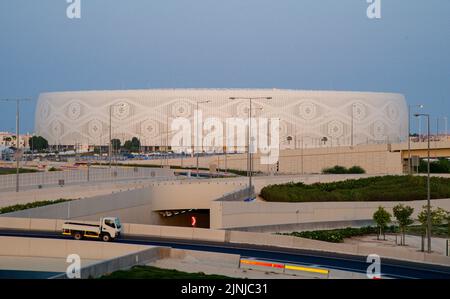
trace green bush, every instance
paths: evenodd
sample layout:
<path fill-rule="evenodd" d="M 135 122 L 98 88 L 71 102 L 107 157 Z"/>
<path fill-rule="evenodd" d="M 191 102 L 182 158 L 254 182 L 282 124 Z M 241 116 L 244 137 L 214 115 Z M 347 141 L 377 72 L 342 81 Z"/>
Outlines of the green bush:
<path fill-rule="evenodd" d="M 423 200 L 427 198 L 426 177 L 418 176 L 383 176 L 367 178 L 346 180 L 345 181 L 326 183 L 318 183 L 307 185 L 301 183 L 291 183 L 276 185 L 270 185 L 263 188 L 260 193 L 261 197 L 267 201 L 276 202 L 331 202 L 354 201 L 404 201 Z M 450 198 L 450 178 L 433 177 L 431 180 L 431 199 Z"/>
<path fill-rule="evenodd" d="M 128 270 L 120 270 L 103 276 L 99 279 L 230 279 L 230 277 L 219 275 L 211 274 L 213 275 L 208 275 L 202 272 L 194 273 L 189 273 L 176 270 L 168 269 L 163 269 L 151 266 L 137 265 Z"/>
<path fill-rule="evenodd" d="M 16 174 L 16 168 L 0 168 L 0 175 Z M 35 169 L 19 168 L 19 173 L 35 173 L 39 171 Z"/>
<path fill-rule="evenodd" d="M 0 208 L 0 214 L 10 213 L 23 210 L 40 207 L 55 204 L 64 202 L 71 201 L 70 199 L 57 199 L 59 200 L 49 201 L 39 201 L 23 204 L 19 204 L 11 206 Z"/>
<path fill-rule="evenodd" d="M 445 158 L 441 158 L 436 161 L 430 162 L 430 172 L 433 173 L 450 173 L 450 160 L 449 160 Z M 419 168 L 419 172 L 422 173 L 427 173 L 428 165 L 427 159 L 423 159 L 420 161 Z"/>
<path fill-rule="evenodd" d="M 298 232 L 286 233 L 282 235 L 288 235 L 298 237 L 311 239 L 329 242 L 335 243 L 339 243 L 343 242 L 345 238 L 351 238 L 351 237 L 367 235 L 372 234 L 377 234 L 378 230 L 376 227 L 366 226 L 368 227 L 357 228 L 353 228 L 349 227 L 342 229 L 325 230 L 309 231 Z M 391 226 L 385 229 L 388 232 L 395 232 L 395 226 Z"/>
<path fill-rule="evenodd" d="M 365 173 L 365 171 L 362 167 L 358 166 L 353 166 L 347 169 L 348 168 L 341 166 L 337 165 L 335 166 L 330 168 L 326 168 L 321 171 L 325 174 L 361 174 Z"/>

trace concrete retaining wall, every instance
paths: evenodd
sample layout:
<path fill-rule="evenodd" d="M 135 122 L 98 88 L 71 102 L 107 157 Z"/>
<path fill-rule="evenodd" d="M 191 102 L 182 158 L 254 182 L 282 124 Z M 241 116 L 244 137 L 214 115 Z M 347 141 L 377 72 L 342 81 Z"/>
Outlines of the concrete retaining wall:
<path fill-rule="evenodd" d="M 211 206 L 211 228 L 218 229 L 236 229 L 261 226 L 274 226 L 313 223 L 336 222 L 364 221 L 371 220 L 374 212 L 381 206 L 385 208 L 392 213 L 392 208 L 400 202 L 324 202 L 290 203 L 262 202 L 258 201 L 253 203 L 241 202 L 213 202 Z M 413 218 L 416 218 L 418 214 L 426 204 L 426 200 L 422 201 L 417 201 L 401 202 L 414 208 Z M 438 199 L 432 201 L 432 206 L 450 210 L 450 199 Z"/>
<path fill-rule="evenodd" d="M 144 250 L 149 246 L 126 244 L 113 243 L 93 242 L 71 240 L 49 239 L 34 238 L 12 237 L 0 236 L 0 255 L 5 256 L 35 257 L 58 258 L 67 258 L 68 255 L 73 254 L 78 254 L 83 259 L 91 259 L 95 260 L 102 259 L 109 259 Z"/>
<path fill-rule="evenodd" d="M 140 251 L 113 258 L 108 260 L 99 262 L 88 266 L 81 269 L 81 279 L 97 278 L 114 272 L 120 270 L 124 270 L 136 265 L 143 265 L 150 262 L 157 260 L 161 257 L 161 247 L 154 247 L 152 248 L 148 248 Z M 67 279 L 66 273 L 53 277 L 52 279 Z"/>

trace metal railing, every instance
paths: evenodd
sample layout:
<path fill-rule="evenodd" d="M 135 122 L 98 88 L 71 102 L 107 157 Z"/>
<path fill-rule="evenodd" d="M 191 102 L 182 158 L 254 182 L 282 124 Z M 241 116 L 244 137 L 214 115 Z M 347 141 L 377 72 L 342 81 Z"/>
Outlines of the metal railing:
<path fill-rule="evenodd" d="M 50 185 L 59 185 L 61 186 L 69 184 L 91 182 L 102 182 L 126 180 L 137 179 L 155 178 L 160 177 L 172 177 L 174 172 L 168 169 L 139 167 L 119 167 L 110 169 L 108 168 L 99 168 L 91 167 L 84 169 L 48 172 L 28 173 L 19 174 L 19 184 L 21 188 L 25 188 L 34 187 L 38 188 Z M 6 190 L 15 188 L 16 175 L 0 175 L 0 190 Z"/>

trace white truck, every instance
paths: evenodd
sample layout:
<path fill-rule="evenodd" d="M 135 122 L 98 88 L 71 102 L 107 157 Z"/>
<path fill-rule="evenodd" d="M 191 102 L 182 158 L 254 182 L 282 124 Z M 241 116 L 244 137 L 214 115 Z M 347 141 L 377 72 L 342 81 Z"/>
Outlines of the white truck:
<path fill-rule="evenodd" d="M 106 218 L 101 218 L 98 224 L 94 224 L 72 221 L 66 221 L 62 226 L 62 234 L 72 236 L 75 240 L 80 240 L 83 238 L 91 238 L 100 239 L 106 242 L 116 239 L 120 236 L 122 227 L 119 218 L 113 217 L 104 217 Z"/>

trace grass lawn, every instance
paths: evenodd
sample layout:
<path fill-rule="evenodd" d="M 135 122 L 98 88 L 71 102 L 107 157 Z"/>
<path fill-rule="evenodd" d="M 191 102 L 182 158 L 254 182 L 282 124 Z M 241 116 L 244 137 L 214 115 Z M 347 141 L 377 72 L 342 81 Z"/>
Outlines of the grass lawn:
<path fill-rule="evenodd" d="M 0 168 L 0 175 L 16 174 L 16 168 Z M 39 171 L 34 169 L 29 169 L 19 168 L 19 173 L 34 173 Z"/>
<path fill-rule="evenodd" d="M 264 200 L 274 202 L 332 202 L 355 201 L 402 201 L 425 200 L 427 196 L 426 182 L 427 178 L 422 176 L 408 176 L 384 176 L 347 180 L 339 182 L 325 183 L 318 183 L 307 185 L 300 183 L 291 183 L 276 185 L 270 185 L 263 188 L 260 194 Z M 431 199 L 450 198 L 450 178 L 431 177 Z"/>
<path fill-rule="evenodd" d="M 24 204 L 19 204 L 11 206 L 0 208 L 0 214 L 2 214 L 14 212 L 24 210 L 55 204 L 64 202 L 71 201 L 71 199 L 57 199 L 59 200 L 47 201 L 40 201 L 32 202 Z"/>
<path fill-rule="evenodd" d="M 176 270 L 165 269 L 149 266 L 135 266 L 128 270 L 120 270 L 112 273 L 108 275 L 103 276 L 99 279 L 229 279 L 232 277 L 228 277 L 219 275 L 207 275 L 201 272 L 199 273 L 191 273 L 183 272 Z"/>

